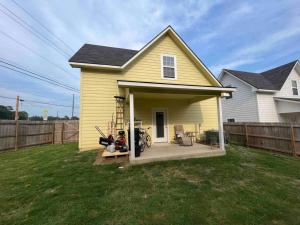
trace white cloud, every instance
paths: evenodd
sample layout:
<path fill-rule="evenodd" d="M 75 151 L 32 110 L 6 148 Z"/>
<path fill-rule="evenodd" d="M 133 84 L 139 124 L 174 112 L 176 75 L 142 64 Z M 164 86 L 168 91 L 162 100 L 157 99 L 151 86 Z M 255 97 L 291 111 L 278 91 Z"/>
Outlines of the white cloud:
<path fill-rule="evenodd" d="M 237 50 L 232 52 L 228 52 L 227 56 L 224 61 L 221 62 L 212 66 L 212 71 L 216 73 L 220 72 L 221 69 L 225 68 L 229 68 L 233 69 L 237 68 L 241 66 L 252 64 L 261 60 L 263 60 L 263 56 L 271 51 L 274 51 L 278 45 L 282 42 L 287 42 L 291 38 L 298 36 L 300 36 L 300 16 L 294 17 L 292 21 L 288 24 L 286 24 L 286 27 L 278 31 L 271 33 L 267 36 L 263 37 L 262 39 L 255 43 L 251 43 L 250 45 L 242 46 L 244 45 L 239 45 Z"/>

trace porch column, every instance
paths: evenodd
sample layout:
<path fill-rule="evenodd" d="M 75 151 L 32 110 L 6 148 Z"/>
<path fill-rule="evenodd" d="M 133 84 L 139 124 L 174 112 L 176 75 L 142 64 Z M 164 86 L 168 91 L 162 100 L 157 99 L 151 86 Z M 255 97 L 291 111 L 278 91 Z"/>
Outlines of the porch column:
<path fill-rule="evenodd" d="M 130 111 L 130 141 L 129 139 L 130 143 L 129 142 L 131 150 L 130 154 L 130 157 L 131 159 L 135 159 L 135 142 L 134 138 L 135 140 L 134 127 L 134 96 L 131 92 L 129 95 Z"/>
<path fill-rule="evenodd" d="M 221 97 L 217 97 L 218 114 L 219 131 L 219 145 L 221 150 L 225 150 L 224 143 L 224 134 L 223 125 L 222 108 Z"/>

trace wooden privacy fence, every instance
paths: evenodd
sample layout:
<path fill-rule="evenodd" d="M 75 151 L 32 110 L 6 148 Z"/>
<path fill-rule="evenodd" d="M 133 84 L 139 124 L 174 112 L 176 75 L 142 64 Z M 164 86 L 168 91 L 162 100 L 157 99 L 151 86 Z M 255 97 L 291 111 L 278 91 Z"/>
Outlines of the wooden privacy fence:
<path fill-rule="evenodd" d="M 288 154 L 295 156 L 297 155 L 300 156 L 300 124 L 280 123 L 224 123 L 224 128 L 225 134 L 229 142 L 234 144 L 247 146 L 257 148 L 265 149 Z"/>
<path fill-rule="evenodd" d="M 53 144 L 71 142 L 77 142 L 79 137 L 79 120 L 61 121 L 26 121 L 18 120 L 20 121 L 8 120 L 0 120 L 0 150 L 16 149 L 31 146 L 46 144 Z"/>

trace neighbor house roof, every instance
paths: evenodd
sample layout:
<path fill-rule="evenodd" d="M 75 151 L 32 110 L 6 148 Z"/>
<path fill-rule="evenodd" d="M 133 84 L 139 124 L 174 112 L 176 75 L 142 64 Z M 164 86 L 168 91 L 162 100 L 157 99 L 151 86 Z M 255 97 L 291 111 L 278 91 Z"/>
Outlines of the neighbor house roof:
<path fill-rule="evenodd" d="M 104 46 L 95 45 L 89 44 L 85 44 L 76 52 L 74 56 L 71 57 L 69 61 L 72 62 L 82 63 L 93 64 L 107 65 L 114 66 L 121 66 L 124 64 L 135 55 L 138 51 L 129 49 L 119 48 Z"/>
<path fill-rule="evenodd" d="M 226 71 L 232 75 L 244 81 L 254 87 L 259 89 L 274 90 L 280 90 L 289 75 L 291 71 L 294 67 L 298 60 L 294 61 L 286 64 L 266 71 L 259 73 L 255 73 L 240 71 L 225 69 L 223 70 Z"/>

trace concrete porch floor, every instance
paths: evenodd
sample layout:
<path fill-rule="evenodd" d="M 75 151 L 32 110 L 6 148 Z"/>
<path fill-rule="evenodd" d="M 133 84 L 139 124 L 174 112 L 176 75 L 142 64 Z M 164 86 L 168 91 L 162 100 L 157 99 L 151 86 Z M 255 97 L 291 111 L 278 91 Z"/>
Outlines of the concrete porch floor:
<path fill-rule="evenodd" d="M 226 154 L 226 151 L 218 149 L 220 147 L 213 147 L 201 144 L 196 143 L 192 146 L 180 146 L 177 144 L 170 144 L 164 143 L 162 144 L 153 144 L 150 149 L 146 148 L 144 152 L 142 152 L 140 157 L 136 157 L 135 159 L 130 159 L 130 164 L 140 164 L 158 161 L 176 160 L 192 158 L 210 157 L 217 156 L 221 156 Z"/>

